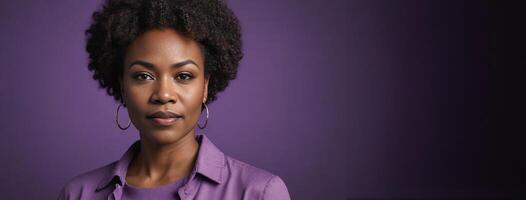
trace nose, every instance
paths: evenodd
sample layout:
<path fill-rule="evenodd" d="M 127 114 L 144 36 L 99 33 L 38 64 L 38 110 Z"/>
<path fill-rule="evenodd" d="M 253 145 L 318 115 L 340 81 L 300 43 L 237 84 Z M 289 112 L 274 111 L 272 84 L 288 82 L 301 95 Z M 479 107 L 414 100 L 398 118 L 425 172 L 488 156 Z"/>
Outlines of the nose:
<path fill-rule="evenodd" d="M 151 102 L 157 104 L 175 103 L 177 98 L 176 90 L 175 88 L 175 84 L 170 78 L 166 77 L 160 79 L 159 80 L 156 84 L 155 89 L 151 97 Z"/>

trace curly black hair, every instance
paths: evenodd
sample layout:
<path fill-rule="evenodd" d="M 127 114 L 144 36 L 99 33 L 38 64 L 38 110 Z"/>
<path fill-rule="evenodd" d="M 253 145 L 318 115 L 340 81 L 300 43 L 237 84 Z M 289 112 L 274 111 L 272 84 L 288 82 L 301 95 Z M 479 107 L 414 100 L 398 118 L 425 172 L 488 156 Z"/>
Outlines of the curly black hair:
<path fill-rule="evenodd" d="M 204 56 L 205 74 L 209 78 L 207 103 L 213 102 L 216 98 L 217 93 L 223 91 L 228 85 L 230 80 L 235 80 L 239 63 L 243 56 L 241 49 L 241 31 L 238 19 L 222 0 L 106 0 L 100 9 L 93 13 L 91 26 L 85 31 L 86 37 L 86 50 L 89 55 L 88 69 L 93 72 L 93 79 L 99 81 L 99 88 L 105 88 L 108 95 L 113 96 L 116 101 L 122 101 L 121 90 L 119 81 L 122 76 L 125 49 L 139 36 L 148 30 L 155 29 L 171 28 L 186 36 L 191 38 L 200 44 Z"/>

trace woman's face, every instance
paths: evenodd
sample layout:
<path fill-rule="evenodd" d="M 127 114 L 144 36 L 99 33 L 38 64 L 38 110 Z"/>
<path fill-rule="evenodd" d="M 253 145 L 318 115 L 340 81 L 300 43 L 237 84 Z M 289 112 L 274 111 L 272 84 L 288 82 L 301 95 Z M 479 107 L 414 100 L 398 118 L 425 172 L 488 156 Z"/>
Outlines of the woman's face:
<path fill-rule="evenodd" d="M 201 112 L 202 103 L 206 101 L 208 80 L 204 74 L 204 59 L 198 43 L 191 39 L 185 37 L 172 29 L 159 30 L 155 29 L 144 33 L 131 43 L 127 49 L 125 55 L 123 77 L 121 81 L 123 98 L 134 126 L 140 131 L 141 139 L 145 139 L 158 144 L 164 144 L 177 141 L 188 133 L 194 134 L 194 129 Z"/>

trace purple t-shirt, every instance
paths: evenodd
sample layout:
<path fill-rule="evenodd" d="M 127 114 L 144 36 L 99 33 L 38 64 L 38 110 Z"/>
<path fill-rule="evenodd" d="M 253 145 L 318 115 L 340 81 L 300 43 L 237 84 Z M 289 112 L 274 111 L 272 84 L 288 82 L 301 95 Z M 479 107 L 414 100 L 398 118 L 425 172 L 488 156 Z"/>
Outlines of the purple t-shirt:
<path fill-rule="evenodd" d="M 122 200 L 133 200 L 154 199 L 173 199 L 180 200 L 178 193 L 176 191 L 182 186 L 185 181 L 186 177 L 185 177 L 173 182 L 168 184 L 153 188 L 139 188 L 132 186 L 126 183 L 123 188 Z"/>
<path fill-rule="evenodd" d="M 272 174 L 266 170 L 260 169 L 226 155 L 213 144 L 206 136 L 201 134 L 196 136 L 199 146 L 199 151 L 197 157 L 196 163 L 191 173 L 186 177 L 180 180 L 181 184 L 175 183 L 166 185 L 159 188 L 163 193 L 170 191 L 175 195 L 172 199 L 177 199 L 178 196 L 181 200 L 196 199 L 194 200 L 233 199 L 286 200 L 290 198 L 286 185 L 280 177 Z M 140 147 L 139 141 L 136 141 L 119 160 L 107 165 L 77 176 L 67 183 L 60 193 L 58 199 L 112 199 L 121 200 L 123 197 L 123 190 L 129 191 L 126 185 L 125 179 L 128 166 L 133 158 L 138 154 Z"/>

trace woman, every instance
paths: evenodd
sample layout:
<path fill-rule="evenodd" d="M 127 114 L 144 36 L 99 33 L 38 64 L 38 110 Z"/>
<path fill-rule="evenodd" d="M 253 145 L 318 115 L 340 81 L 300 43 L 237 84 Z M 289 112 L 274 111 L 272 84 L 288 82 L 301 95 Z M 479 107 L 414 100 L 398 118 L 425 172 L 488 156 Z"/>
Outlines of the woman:
<path fill-rule="evenodd" d="M 132 124 L 139 130 L 140 140 L 134 143 L 118 161 L 75 177 L 61 191 L 59 199 L 242 199 L 290 199 L 286 186 L 280 177 L 225 155 L 204 135 L 195 135 L 195 126 L 205 128 L 207 120 L 201 125 L 197 122 L 204 109 L 208 121 L 208 110 L 207 105 L 216 99 L 216 94 L 226 88 L 229 81 L 236 77 L 238 64 L 242 57 L 239 24 L 237 19 L 221 0 L 107 0 L 101 9 L 93 14 L 93 22 L 86 32 L 89 57 L 89 69 L 94 73 L 93 78 L 117 101 L 121 102 L 117 109 L 117 126 L 125 131 L 131 124 L 119 124 L 119 109 L 126 106 Z"/>

